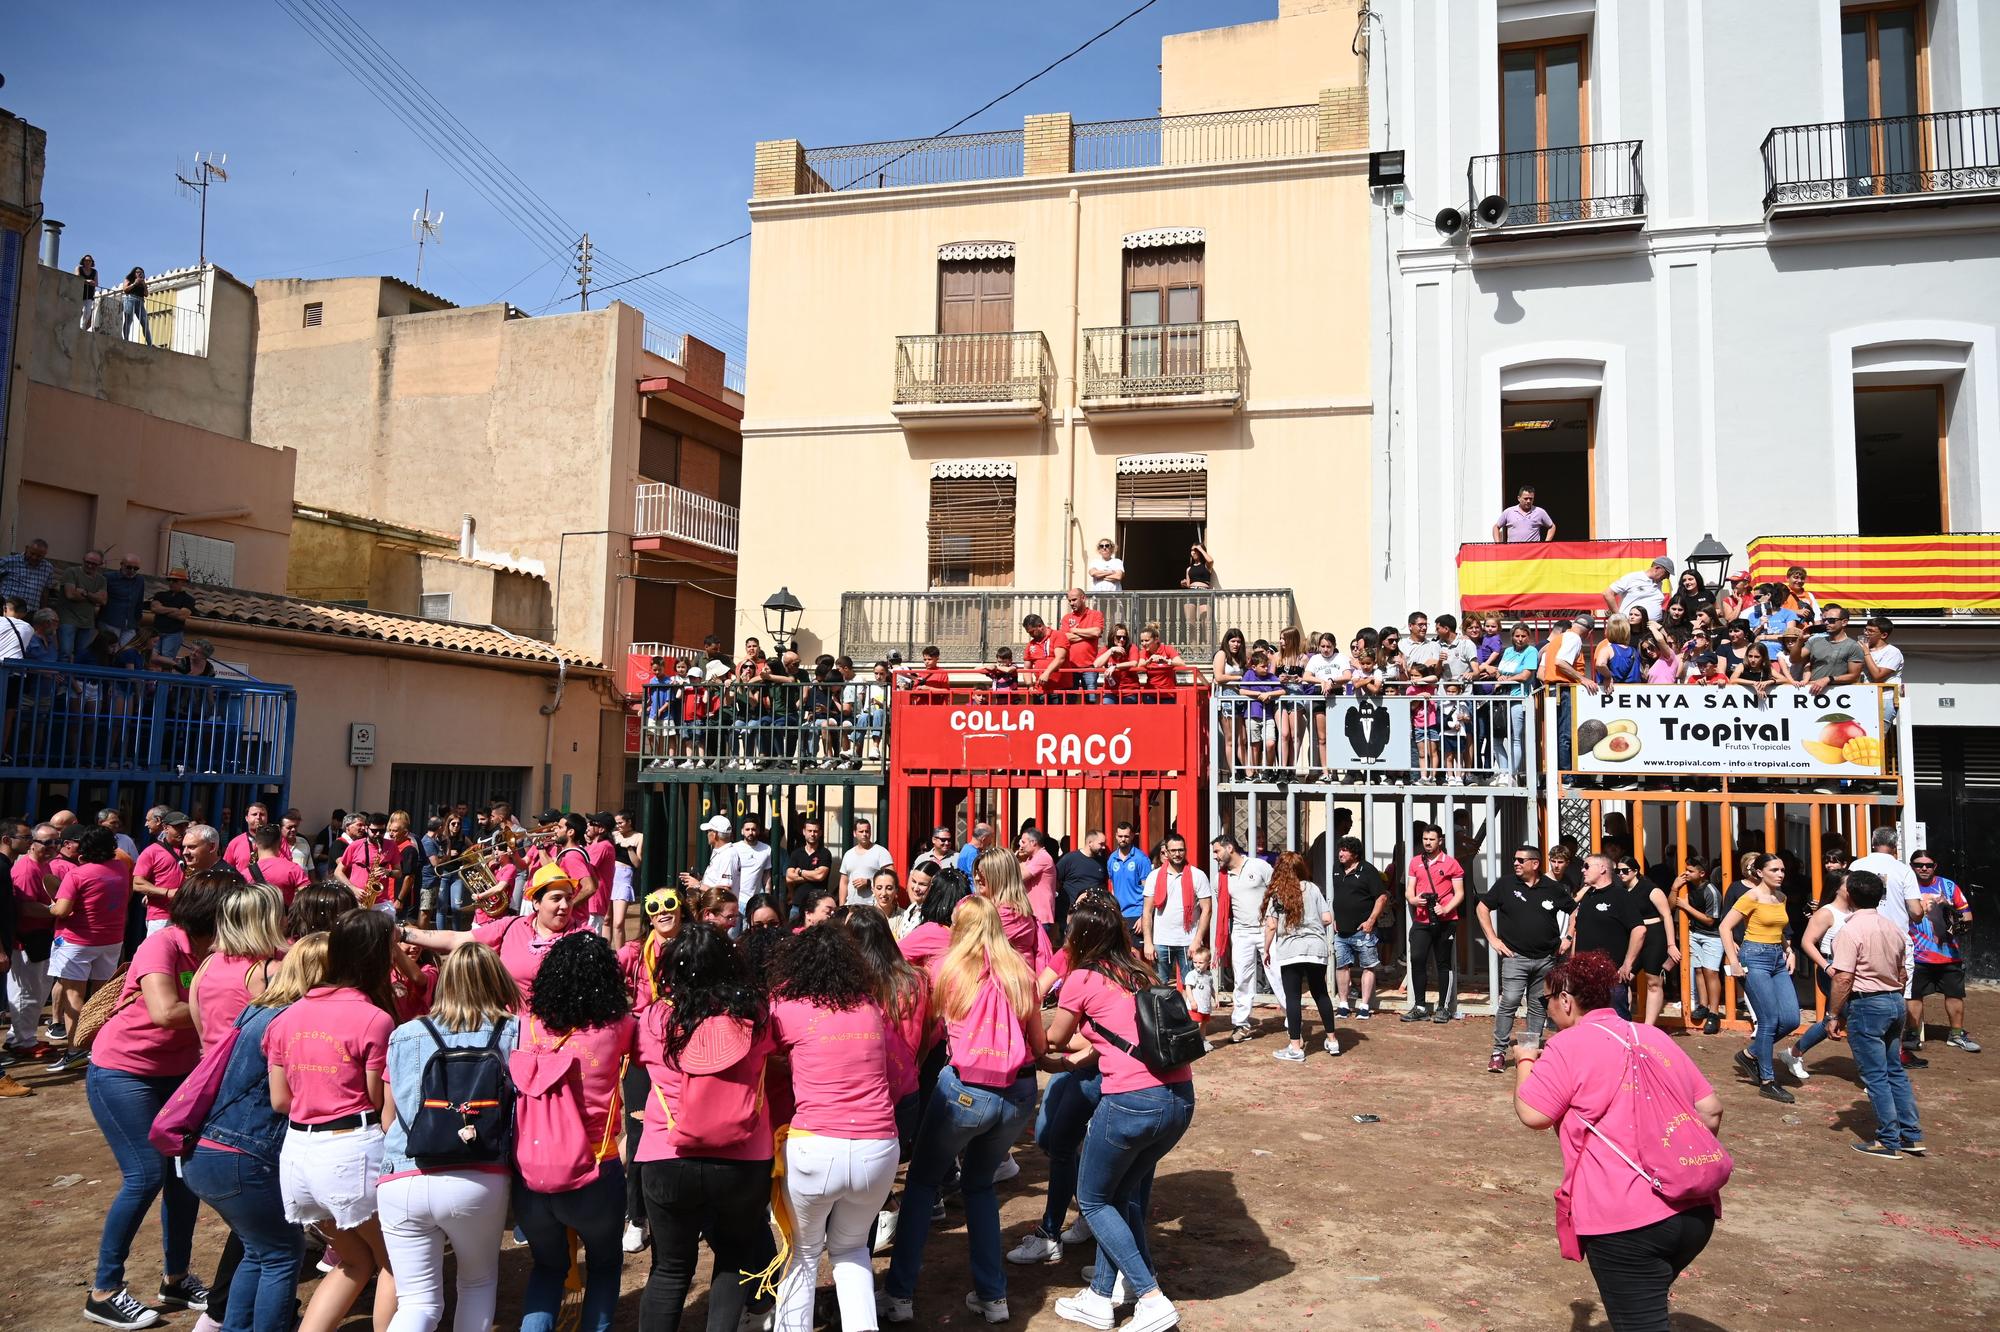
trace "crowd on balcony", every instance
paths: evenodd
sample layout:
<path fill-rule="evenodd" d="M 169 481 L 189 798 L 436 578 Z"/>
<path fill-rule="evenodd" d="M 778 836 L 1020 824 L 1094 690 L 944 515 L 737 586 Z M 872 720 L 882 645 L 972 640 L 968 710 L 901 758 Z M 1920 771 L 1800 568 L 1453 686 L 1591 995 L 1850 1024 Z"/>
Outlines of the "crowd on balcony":
<path fill-rule="evenodd" d="M 107 568 L 107 552 L 88 550 L 79 563 L 60 567 L 49 558 L 47 541 L 35 538 L 21 552 L 0 558 L 0 602 L 4 602 L 6 623 L 0 625 L 0 658 L 56 667 L 68 665 L 112 669 L 161 670 L 193 675 L 214 675 L 212 644 L 186 636 L 187 619 L 196 611 L 185 568 L 169 569 L 162 586 L 150 590 L 137 554 L 125 553 L 115 570 Z"/>

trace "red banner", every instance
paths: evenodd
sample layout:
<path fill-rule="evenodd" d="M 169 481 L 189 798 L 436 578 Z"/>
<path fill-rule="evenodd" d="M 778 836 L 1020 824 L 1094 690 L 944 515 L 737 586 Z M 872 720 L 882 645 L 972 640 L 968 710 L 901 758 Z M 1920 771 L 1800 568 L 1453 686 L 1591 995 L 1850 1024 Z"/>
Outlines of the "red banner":
<path fill-rule="evenodd" d="M 1187 690 L 1161 695 L 1161 703 L 1090 703 L 1080 694 L 1064 694 L 1059 701 L 996 700 L 990 696 L 896 695 L 890 728 L 898 766 L 904 770 L 1047 771 L 1102 773 L 1159 773 L 1185 771 L 1192 767 L 1188 710 L 1199 691 Z"/>
<path fill-rule="evenodd" d="M 1458 573 L 1461 608 L 1469 614 L 1490 611 L 1517 613 L 1582 611 L 1602 608 L 1604 591 L 1620 577 L 1646 568 L 1651 560 L 1666 553 L 1666 542 L 1661 537 L 1610 541 L 1562 541 L 1542 543 L 1468 543 L 1459 548 Z"/>
<path fill-rule="evenodd" d="M 1755 585 L 1784 581 L 1789 566 L 1805 566 L 1809 575 L 1808 589 L 1822 602 L 1838 601 L 1857 614 L 1864 610 L 1900 611 L 1931 610 L 1992 612 L 2000 609 L 2000 533 L 1952 533 L 1891 537 L 1831 536 L 1760 536 L 1750 543 L 1747 563 Z"/>

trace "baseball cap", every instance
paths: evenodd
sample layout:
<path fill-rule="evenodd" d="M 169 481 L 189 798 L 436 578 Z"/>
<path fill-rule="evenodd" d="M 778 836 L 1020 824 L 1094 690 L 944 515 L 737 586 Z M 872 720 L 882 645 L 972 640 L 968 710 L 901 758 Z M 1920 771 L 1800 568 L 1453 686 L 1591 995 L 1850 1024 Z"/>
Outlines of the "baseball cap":
<path fill-rule="evenodd" d="M 586 821 L 589 826 L 607 828 L 612 828 L 614 824 L 614 817 L 608 812 L 599 812 L 589 814 Z"/>
<path fill-rule="evenodd" d="M 191 823 L 190 817 L 184 812 L 177 810 L 171 810 L 162 817 L 162 824 L 168 826 L 183 827 Z"/>
<path fill-rule="evenodd" d="M 577 887 L 576 881 L 557 864 L 551 863 L 542 866 L 536 871 L 524 896 L 530 900 L 538 899 L 540 895 L 553 888 L 573 889 Z"/>
<path fill-rule="evenodd" d="M 535 821 L 539 824 L 548 824 L 560 822 L 564 817 L 563 811 L 552 808 L 547 808 L 535 815 Z"/>
<path fill-rule="evenodd" d="M 1728 581 L 1732 582 L 1743 581 L 1750 579 L 1752 574 L 1747 570 L 1737 570 L 1729 575 Z"/>
<path fill-rule="evenodd" d="M 705 832 L 727 835 L 733 831 L 733 826 L 729 818 L 721 813 L 712 816 L 701 825 L 701 830 Z"/>

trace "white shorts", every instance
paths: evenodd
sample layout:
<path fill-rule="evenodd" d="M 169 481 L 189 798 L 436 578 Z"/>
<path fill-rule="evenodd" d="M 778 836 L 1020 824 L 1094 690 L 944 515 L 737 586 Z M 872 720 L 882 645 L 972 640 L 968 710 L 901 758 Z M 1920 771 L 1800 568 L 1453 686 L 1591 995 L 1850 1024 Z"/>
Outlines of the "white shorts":
<path fill-rule="evenodd" d="M 145 924 L 146 935 L 149 937 L 168 927 L 172 922 L 168 919 L 148 919 Z"/>
<path fill-rule="evenodd" d="M 287 1220 L 300 1224 L 329 1220 L 342 1229 L 352 1229 L 375 1215 L 377 1209 L 376 1188 L 384 1151 L 384 1132 L 377 1124 L 352 1130 L 308 1133 L 294 1128 L 288 1129 L 280 1150 L 280 1191 Z"/>
<path fill-rule="evenodd" d="M 122 949 L 122 943 L 95 945 L 79 944 L 58 936 L 52 946 L 48 974 L 53 979 L 90 982 L 108 980 L 116 971 Z"/>

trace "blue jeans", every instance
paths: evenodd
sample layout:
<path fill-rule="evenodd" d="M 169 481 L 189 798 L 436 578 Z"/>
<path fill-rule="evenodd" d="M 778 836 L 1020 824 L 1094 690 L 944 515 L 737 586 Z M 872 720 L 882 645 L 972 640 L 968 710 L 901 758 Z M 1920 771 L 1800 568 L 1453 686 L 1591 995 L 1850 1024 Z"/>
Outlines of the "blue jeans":
<path fill-rule="evenodd" d="M 1847 1008 L 1850 1048 L 1876 1117 L 1878 1143 L 1891 1147 L 1918 1145 L 1923 1139 L 1912 1087 L 1900 1059 L 1900 1039 L 1907 1012 L 1900 991 L 1851 995 Z"/>
<path fill-rule="evenodd" d="M 1828 1038 L 1826 1019 L 1818 1019 L 1809 1025 L 1794 1044 L 1793 1049 L 1800 1056 Z M 1822 994 L 1830 994 L 1830 983 L 1826 972 L 1822 971 L 1816 976 L 1816 982 Z"/>
<path fill-rule="evenodd" d="M 181 1077 L 145 1077 L 92 1065 L 86 1076 L 86 1098 L 93 1117 L 104 1135 L 121 1171 L 122 1182 L 106 1213 L 94 1282 L 96 1290 L 117 1291 L 125 1286 L 125 1263 L 132 1243 L 155 1198 L 160 1198 L 164 1277 L 176 1277 L 187 1274 L 199 1201 L 147 1137 L 154 1119 L 181 1081 Z"/>
<path fill-rule="evenodd" d="M 87 645 L 96 633 L 95 627 L 88 625 L 81 626 L 65 624 L 60 624 L 58 628 L 58 659 L 70 663 L 76 660 L 79 650 Z"/>
<path fill-rule="evenodd" d="M 277 1167 L 249 1155 L 198 1147 L 183 1169 L 188 1189 L 214 1209 L 243 1245 L 243 1257 L 226 1292 L 225 1332 L 282 1332 L 294 1325 L 299 1267 L 304 1250 L 303 1232 L 285 1219 Z"/>
<path fill-rule="evenodd" d="M 624 1166 L 614 1157 L 603 1162 L 596 1180 L 568 1193 L 552 1194 L 530 1190 L 516 1178 L 512 1201 L 518 1227 L 525 1235 L 534 1262 L 522 1298 L 521 1332 L 553 1332 L 571 1260 L 565 1230 L 575 1229 L 584 1248 L 585 1280 L 578 1332 L 609 1332 L 620 1293 L 623 1257 L 621 1242 L 626 1211 Z"/>
<path fill-rule="evenodd" d="M 883 1288 L 896 1298 L 911 1299 L 927 1242 L 932 1211 L 942 1183 L 962 1153 L 961 1182 L 974 1287 L 982 1301 L 1001 1300 L 1007 1295 L 998 1204 L 993 1175 L 1034 1112 L 1037 1086 L 1031 1071 L 1003 1092 L 963 1083 L 949 1064 L 942 1069 L 922 1121 L 909 1165 L 894 1247 Z"/>
<path fill-rule="evenodd" d="M 1572 687 L 1568 685 L 1556 685 L 1557 701 L 1557 735 L 1558 769 L 1567 772 L 1572 766 Z"/>
<path fill-rule="evenodd" d="M 1155 962 L 1156 976 L 1162 985 L 1173 985 L 1185 978 L 1191 969 L 1188 946 L 1155 945 Z"/>
<path fill-rule="evenodd" d="M 1193 1117 L 1195 1097 L 1192 1081 L 1105 1095 L 1090 1123 L 1083 1149 L 1078 1182 L 1078 1202 L 1099 1245 L 1092 1290 L 1109 1299 L 1118 1273 L 1124 1274 L 1132 1296 L 1141 1297 L 1158 1289 L 1146 1234 L 1152 1184 L 1158 1164 L 1187 1131 Z"/>
<path fill-rule="evenodd" d="M 1049 1177 L 1042 1231 L 1050 1239 L 1059 1238 L 1067 1218 L 1068 1208 L 1075 1196 L 1081 1147 L 1102 1094 L 1100 1074 L 1065 1071 L 1052 1075 L 1044 1090 L 1036 1121 L 1035 1140 L 1049 1158 Z"/>
<path fill-rule="evenodd" d="M 1739 958 L 1745 972 L 1744 984 L 1756 1021 L 1751 1048 L 1757 1062 L 1760 1082 L 1774 1081 L 1772 1054 L 1775 1043 L 1795 1030 L 1800 1021 L 1800 1011 L 1792 978 L 1785 968 L 1786 945 L 1746 942 L 1739 946 Z"/>
<path fill-rule="evenodd" d="M 125 295 L 123 299 L 123 313 L 121 321 L 121 334 L 129 339 L 129 331 L 131 323 L 136 320 L 148 346 L 154 345 L 142 297 L 135 295 Z"/>
<path fill-rule="evenodd" d="M 178 656 L 185 637 L 185 630 L 160 634 L 156 640 L 154 650 L 158 655 L 171 658 Z"/>

